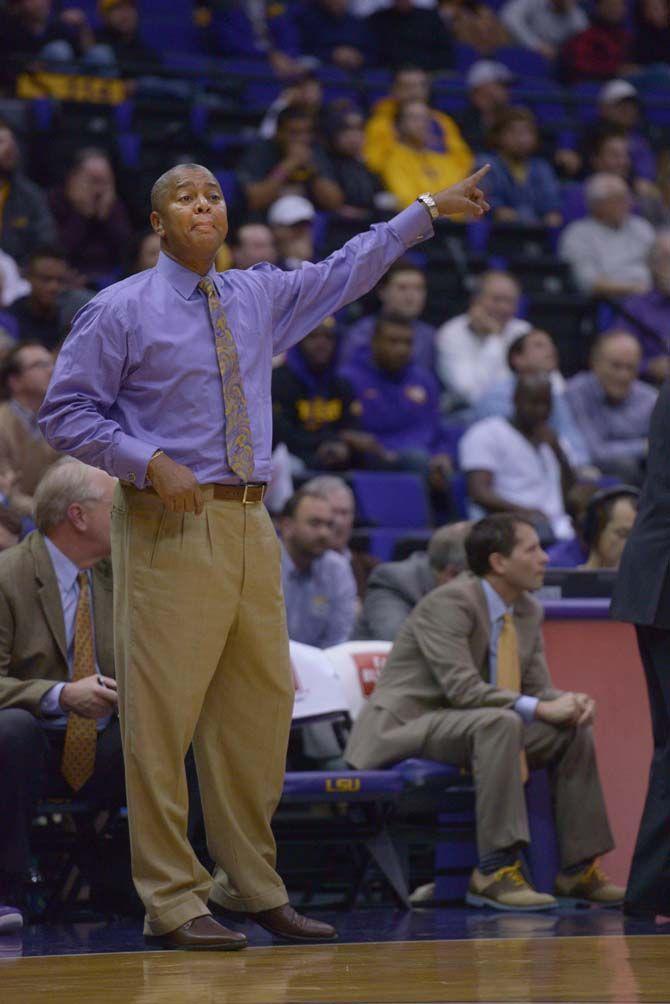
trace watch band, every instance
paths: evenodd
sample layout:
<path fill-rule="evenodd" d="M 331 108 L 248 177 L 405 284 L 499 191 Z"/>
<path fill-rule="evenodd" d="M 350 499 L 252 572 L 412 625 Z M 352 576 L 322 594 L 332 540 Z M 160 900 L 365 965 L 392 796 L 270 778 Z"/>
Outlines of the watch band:
<path fill-rule="evenodd" d="M 435 200 L 432 194 L 428 192 L 419 195 L 417 199 L 425 208 L 433 221 L 438 219 L 440 214 Z"/>

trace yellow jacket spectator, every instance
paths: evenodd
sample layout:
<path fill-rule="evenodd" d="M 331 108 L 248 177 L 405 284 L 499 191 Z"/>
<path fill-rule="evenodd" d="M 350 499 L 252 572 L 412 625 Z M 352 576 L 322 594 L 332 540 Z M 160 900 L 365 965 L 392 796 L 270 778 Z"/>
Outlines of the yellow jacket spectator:
<path fill-rule="evenodd" d="M 425 102 L 414 100 L 402 104 L 395 118 L 396 141 L 389 148 L 379 170 L 385 188 L 395 196 L 400 207 L 408 206 L 416 197 L 416 191 L 434 191 L 462 180 L 472 168 L 474 160 L 472 153 L 463 140 L 455 124 L 450 122 L 451 136 L 446 136 L 445 149 L 440 151 L 433 148 L 431 141 L 433 114 Z"/>
<path fill-rule="evenodd" d="M 406 102 L 416 100 L 429 103 L 430 81 L 427 73 L 420 68 L 407 67 L 399 70 L 395 75 L 390 95 L 376 103 L 366 126 L 365 135 L 364 158 L 371 171 L 381 174 L 387 158 L 397 141 L 397 134 L 395 121 L 399 107 Z M 470 152 L 464 143 L 458 127 L 450 116 L 431 108 L 430 115 L 429 148 L 438 153 L 451 151 L 456 155 Z"/>

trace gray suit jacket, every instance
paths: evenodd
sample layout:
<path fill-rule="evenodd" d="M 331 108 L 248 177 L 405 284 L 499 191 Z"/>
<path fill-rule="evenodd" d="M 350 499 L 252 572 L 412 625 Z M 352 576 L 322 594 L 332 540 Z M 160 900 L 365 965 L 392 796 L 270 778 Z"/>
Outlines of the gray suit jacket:
<path fill-rule="evenodd" d="M 59 589 L 52 563 L 40 531 L 34 531 L 19 544 L 0 554 L 0 709 L 13 707 L 26 709 L 39 716 L 41 698 L 55 683 L 68 680 L 68 672 L 65 628 Z M 114 677 L 112 579 L 111 562 L 104 560 L 93 568 L 93 603 L 96 655 L 101 674 Z"/>
<path fill-rule="evenodd" d="M 356 639 L 394 641 L 402 625 L 420 599 L 436 587 L 435 572 L 430 568 L 427 551 L 416 551 L 403 561 L 384 563 L 373 570 L 369 577 L 362 609 L 352 636 Z"/>
<path fill-rule="evenodd" d="M 462 710 L 486 707 L 511 708 L 520 695 L 489 684 L 489 646 L 491 627 L 485 595 L 480 580 L 471 574 L 464 574 L 429 593 L 416 607 L 403 626 L 383 669 L 374 691 L 355 723 L 345 753 L 346 760 L 360 769 L 377 766 L 420 753 L 436 713 L 449 709 Z M 541 630 L 543 612 L 539 602 L 525 593 L 515 604 L 513 614 L 518 641 L 522 680 L 522 693 L 545 700 L 560 696 L 552 686 L 544 652 Z M 389 737 L 377 734 L 381 720 L 389 724 L 396 741 L 389 744 Z M 376 714 L 380 708 L 389 714 L 380 717 Z"/>

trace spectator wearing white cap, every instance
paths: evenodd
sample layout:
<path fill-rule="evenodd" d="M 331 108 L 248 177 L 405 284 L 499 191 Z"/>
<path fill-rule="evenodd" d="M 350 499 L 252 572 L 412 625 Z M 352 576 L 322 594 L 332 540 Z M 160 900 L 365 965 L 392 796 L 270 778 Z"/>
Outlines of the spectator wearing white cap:
<path fill-rule="evenodd" d="M 617 131 L 626 138 L 636 179 L 652 181 L 656 178 L 656 158 L 649 142 L 642 131 L 641 112 L 638 91 L 629 81 L 619 78 L 604 83 L 597 96 L 597 115 L 595 120 L 588 122 L 581 136 L 564 135 L 561 148 L 556 153 L 555 160 L 567 175 L 573 177 L 579 174 L 583 168 L 587 169 L 594 149 L 603 137 Z M 636 193 L 649 195 L 649 191 L 639 190 L 636 184 Z"/>
<path fill-rule="evenodd" d="M 559 255 L 571 265 L 575 280 L 581 289 L 592 296 L 621 297 L 645 292 L 652 286 L 648 258 L 654 239 L 654 229 L 647 221 L 631 213 L 631 196 L 627 183 L 618 176 L 601 173 L 589 178 L 584 189 L 589 216 L 572 222 L 564 229 L 559 242 Z"/>
<path fill-rule="evenodd" d="M 302 196 L 289 194 L 283 196 L 273 203 L 268 212 L 267 220 L 275 240 L 278 257 L 278 265 L 286 270 L 298 269 L 304 261 L 313 261 L 314 255 L 313 222 L 315 214 L 315 209 L 311 202 Z"/>
<path fill-rule="evenodd" d="M 560 47 L 571 37 L 587 28 L 588 18 L 577 0 L 508 0 L 501 11 L 500 16 L 503 23 L 518 44 L 539 53 L 552 61 L 556 56 Z"/>
<path fill-rule="evenodd" d="M 488 132 L 501 111 L 510 105 L 509 85 L 514 77 L 504 64 L 491 60 L 478 60 L 469 68 L 465 81 L 468 93 L 468 104 L 458 120 L 464 139 L 475 152 L 485 151 L 487 144 L 486 139 Z"/>

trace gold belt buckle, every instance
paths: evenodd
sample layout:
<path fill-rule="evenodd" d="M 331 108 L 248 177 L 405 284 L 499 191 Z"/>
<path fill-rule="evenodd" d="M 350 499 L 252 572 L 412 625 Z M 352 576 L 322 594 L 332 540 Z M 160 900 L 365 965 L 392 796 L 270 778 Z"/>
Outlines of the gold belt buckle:
<path fill-rule="evenodd" d="M 265 485 L 257 485 L 245 483 L 242 501 L 243 505 L 256 504 L 263 501 Z M 249 488 L 260 488 L 260 498 L 247 498 L 247 493 Z"/>

